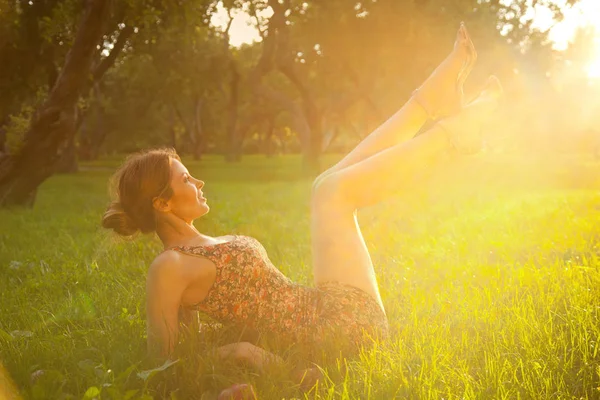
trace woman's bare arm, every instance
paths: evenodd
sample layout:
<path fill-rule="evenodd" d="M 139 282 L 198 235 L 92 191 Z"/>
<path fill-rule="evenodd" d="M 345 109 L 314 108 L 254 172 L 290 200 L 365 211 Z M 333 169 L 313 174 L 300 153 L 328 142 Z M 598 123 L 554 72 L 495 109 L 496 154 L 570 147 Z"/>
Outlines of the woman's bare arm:
<path fill-rule="evenodd" d="M 177 256 L 164 252 L 150 267 L 147 278 L 146 288 L 147 326 L 147 334 L 148 352 L 152 355 L 169 356 L 178 340 L 179 330 L 179 312 L 181 296 L 188 283 L 185 279 L 185 275 L 180 270 Z"/>
<path fill-rule="evenodd" d="M 182 324 L 186 327 L 189 332 L 197 333 L 200 331 L 201 325 L 199 318 L 199 314 L 198 311 L 188 308 L 180 307 L 179 314 L 179 319 Z"/>
<path fill-rule="evenodd" d="M 192 310 L 181 308 L 181 296 L 189 284 L 190 276 L 180 266 L 179 255 L 165 252 L 152 264 L 148 272 L 146 289 L 147 299 L 147 336 L 148 350 L 151 355 L 163 357 L 168 357 L 172 354 L 179 337 L 179 330 L 180 314 L 184 323 L 192 330 L 197 323 L 197 313 Z M 237 342 L 217 348 L 217 355 L 223 359 L 231 359 L 248 364 L 262 371 L 270 365 L 281 362 L 281 358 L 248 342 Z"/>

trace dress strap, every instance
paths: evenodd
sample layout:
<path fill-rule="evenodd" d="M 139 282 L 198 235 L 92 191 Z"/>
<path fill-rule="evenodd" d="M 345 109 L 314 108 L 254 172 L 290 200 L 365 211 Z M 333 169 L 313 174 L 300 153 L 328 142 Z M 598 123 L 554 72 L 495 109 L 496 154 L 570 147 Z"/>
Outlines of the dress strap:
<path fill-rule="evenodd" d="M 165 250 L 173 250 L 178 252 L 181 253 L 195 256 L 206 257 L 206 255 L 212 253 L 212 251 L 208 251 L 201 246 L 175 246 Z"/>
<path fill-rule="evenodd" d="M 174 246 L 163 250 L 163 252 L 169 250 L 174 250 L 185 253 L 194 254 L 204 251 L 213 251 L 219 248 L 224 245 L 231 244 L 235 242 L 239 239 L 239 235 L 230 235 L 234 237 L 230 241 L 213 244 L 205 245 L 176 246 Z"/>

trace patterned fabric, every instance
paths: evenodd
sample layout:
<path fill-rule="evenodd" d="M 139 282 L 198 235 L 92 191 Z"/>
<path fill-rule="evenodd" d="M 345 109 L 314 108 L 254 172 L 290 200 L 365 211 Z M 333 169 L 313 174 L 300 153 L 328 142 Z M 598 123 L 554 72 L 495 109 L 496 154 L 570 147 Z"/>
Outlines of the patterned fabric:
<path fill-rule="evenodd" d="M 276 268 L 270 261 L 264 248 L 257 239 L 247 236 L 235 236 L 231 242 L 205 246 L 184 246 L 172 248 L 177 251 L 210 259 L 216 266 L 216 279 L 206 298 L 194 308 L 222 323 L 246 327 L 275 338 L 279 346 L 302 345 L 313 351 L 320 351 L 331 346 L 331 340 L 344 352 L 352 352 L 371 341 L 370 337 L 387 336 L 387 319 L 375 299 L 360 289 L 335 282 L 329 282 L 315 288 L 294 283 Z"/>

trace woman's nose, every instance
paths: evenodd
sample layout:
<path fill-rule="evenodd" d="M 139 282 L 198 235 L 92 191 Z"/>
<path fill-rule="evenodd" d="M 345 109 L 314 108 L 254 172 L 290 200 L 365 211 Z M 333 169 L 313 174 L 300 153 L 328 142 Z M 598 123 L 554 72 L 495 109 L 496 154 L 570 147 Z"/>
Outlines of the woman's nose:
<path fill-rule="evenodd" d="M 205 184 L 204 181 L 200 180 L 197 180 L 197 186 L 200 188 L 202 188 L 204 185 Z"/>

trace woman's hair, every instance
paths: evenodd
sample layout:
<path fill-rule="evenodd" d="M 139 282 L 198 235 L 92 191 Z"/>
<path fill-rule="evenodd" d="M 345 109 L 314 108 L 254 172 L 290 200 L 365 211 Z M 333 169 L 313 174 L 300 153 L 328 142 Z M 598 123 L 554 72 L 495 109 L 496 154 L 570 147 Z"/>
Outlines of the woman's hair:
<path fill-rule="evenodd" d="M 174 194 L 170 185 L 171 173 L 171 159 L 181 160 L 173 148 L 162 148 L 160 149 L 151 149 L 132 154 L 124 162 L 111 179 L 112 190 L 114 199 L 108 207 L 102 218 L 102 226 L 113 230 L 123 236 L 130 236 L 139 231 L 145 234 L 156 230 L 156 222 L 153 205 L 153 200 L 157 197 L 161 197 L 167 200 Z"/>

